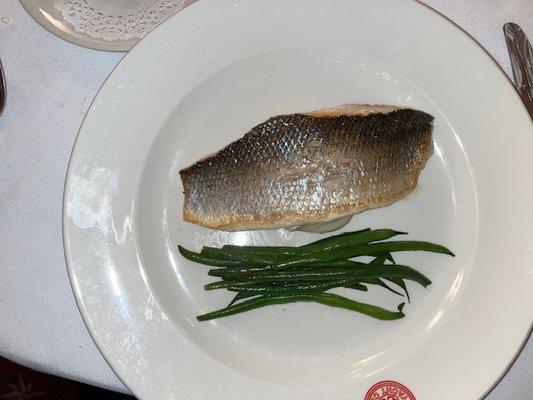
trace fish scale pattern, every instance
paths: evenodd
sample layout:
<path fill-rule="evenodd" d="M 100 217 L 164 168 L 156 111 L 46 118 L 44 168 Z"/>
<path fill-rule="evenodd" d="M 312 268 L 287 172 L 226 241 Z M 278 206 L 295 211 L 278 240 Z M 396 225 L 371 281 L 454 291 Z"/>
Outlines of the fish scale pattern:
<path fill-rule="evenodd" d="M 415 188 L 420 173 L 432 151 L 432 116 L 424 112 L 410 109 L 398 109 L 391 112 L 366 115 L 317 116 L 302 114 L 276 116 L 253 128 L 241 138 L 214 155 L 180 171 L 184 189 L 184 220 L 213 228 L 228 230 L 264 229 L 293 226 L 338 218 L 391 203 L 403 197 Z"/>

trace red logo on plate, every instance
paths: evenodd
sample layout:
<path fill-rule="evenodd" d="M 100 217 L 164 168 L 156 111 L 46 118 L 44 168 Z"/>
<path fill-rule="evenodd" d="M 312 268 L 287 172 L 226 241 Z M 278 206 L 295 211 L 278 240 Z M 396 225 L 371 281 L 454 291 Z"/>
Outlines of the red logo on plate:
<path fill-rule="evenodd" d="M 370 388 L 365 397 L 365 400 L 417 400 L 411 391 L 401 384 L 393 381 L 383 381 L 376 384 Z"/>

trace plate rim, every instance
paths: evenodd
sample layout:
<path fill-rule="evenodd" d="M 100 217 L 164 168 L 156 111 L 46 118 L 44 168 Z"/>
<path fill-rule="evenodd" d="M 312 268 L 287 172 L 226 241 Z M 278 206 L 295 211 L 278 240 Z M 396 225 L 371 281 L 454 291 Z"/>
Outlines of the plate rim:
<path fill-rule="evenodd" d="M 95 94 L 77 132 L 69 157 L 65 179 L 62 200 L 62 236 L 63 248 L 69 280 L 76 304 L 93 342 L 100 353 L 115 375 L 131 394 L 138 395 L 125 380 L 113 364 L 111 357 L 104 352 L 88 320 L 89 317 L 76 290 L 73 273 L 71 255 L 68 248 L 67 237 L 68 222 L 67 209 L 67 192 L 73 159 L 75 155 L 81 133 L 86 125 L 87 119 L 95 103 L 110 79 L 114 76 L 126 60 L 128 53 L 118 61 Z M 465 34 L 466 38 L 485 54 L 499 72 L 499 76 L 505 78 L 507 85 L 511 85 L 515 97 L 519 102 L 523 111 L 527 116 L 529 114 L 512 81 L 503 68 L 483 45 L 471 34 L 446 15 L 420 0 L 407 0 L 408 2 L 415 3 L 426 8 L 454 28 Z M 99 48 L 66 39 L 61 36 L 62 31 L 55 32 L 40 23 L 28 9 L 24 3 L 32 0 L 19 0 L 28 13 L 42 26 L 58 37 L 87 48 L 108 51 L 128 51 L 133 49 L 146 38 L 150 37 L 163 26 L 188 10 L 182 10 L 170 17 L 147 34 L 141 39 L 132 41 L 128 48 L 120 49 Z M 479 400 L 485 399 L 498 385 L 511 369 L 523 350 L 528 341 L 533 334 L 533 321 L 531 321 L 529 329 L 525 332 L 521 343 L 502 371 L 497 379 L 484 393 Z M 187 9 L 198 6 L 199 0 L 186 7 Z M 530 116 L 532 120 L 533 127 L 533 116 Z"/>

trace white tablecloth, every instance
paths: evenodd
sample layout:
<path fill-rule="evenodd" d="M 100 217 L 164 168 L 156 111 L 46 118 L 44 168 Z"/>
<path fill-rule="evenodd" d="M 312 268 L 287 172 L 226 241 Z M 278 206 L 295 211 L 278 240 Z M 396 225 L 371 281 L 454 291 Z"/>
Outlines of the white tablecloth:
<path fill-rule="evenodd" d="M 126 390 L 108 366 L 94 345 L 80 316 L 68 281 L 62 247 L 61 224 L 61 203 L 68 158 L 81 121 L 99 87 L 123 54 L 99 52 L 78 47 L 57 38 L 40 27 L 24 11 L 17 0 L 0 0 L 0 55 L 7 75 L 8 103 L 4 114 L 0 119 L 0 355 L 35 369 L 120 391 Z M 510 76 L 510 68 L 501 26 L 508 21 L 517 22 L 533 39 L 533 0 L 426 0 L 425 2 L 443 13 L 470 33 L 490 52 Z M 533 399 L 533 341 L 531 339 L 514 365 L 487 400 Z"/>

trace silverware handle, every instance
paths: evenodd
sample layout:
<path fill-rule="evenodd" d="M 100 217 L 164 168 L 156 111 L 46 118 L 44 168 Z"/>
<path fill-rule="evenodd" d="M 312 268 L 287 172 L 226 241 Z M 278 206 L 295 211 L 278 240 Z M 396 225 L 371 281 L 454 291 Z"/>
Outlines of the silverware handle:
<path fill-rule="evenodd" d="M 511 23 L 504 24 L 504 32 L 506 41 L 510 56 L 511 64 L 514 76 L 515 86 L 533 119 L 533 50 L 531 44 L 523 31 L 517 24 Z"/>
<path fill-rule="evenodd" d="M 0 117 L 2 114 L 5 106 L 6 98 L 6 88 L 5 77 L 1 61 L 0 59 Z"/>

